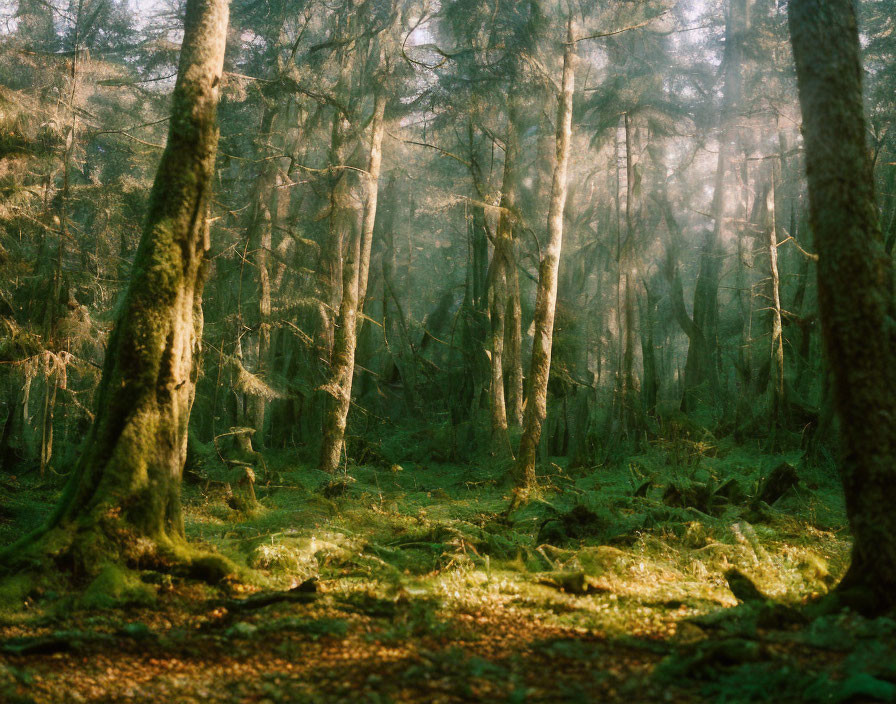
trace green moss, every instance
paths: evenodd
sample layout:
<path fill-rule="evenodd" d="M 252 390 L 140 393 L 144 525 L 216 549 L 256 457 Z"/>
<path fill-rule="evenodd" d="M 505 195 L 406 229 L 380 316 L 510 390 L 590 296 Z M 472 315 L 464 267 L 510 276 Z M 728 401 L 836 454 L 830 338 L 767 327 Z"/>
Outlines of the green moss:
<path fill-rule="evenodd" d="M 192 558 L 190 562 L 190 575 L 195 578 L 211 584 L 217 584 L 229 577 L 239 577 L 240 569 L 233 561 L 221 555 L 213 554 L 201 554 Z"/>
<path fill-rule="evenodd" d="M 133 571 L 111 564 L 107 564 L 85 590 L 79 601 L 79 606 L 86 609 L 105 609 L 128 605 L 149 605 L 156 599 L 156 592 L 154 587 L 141 581 L 138 574 Z"/>
<path fill-rule="evenodd" d="M 35 583 L 33 576 L 25 571 L 0 580 L 0 612 L 21 610 L 24 601 L 34 589 Z"/>

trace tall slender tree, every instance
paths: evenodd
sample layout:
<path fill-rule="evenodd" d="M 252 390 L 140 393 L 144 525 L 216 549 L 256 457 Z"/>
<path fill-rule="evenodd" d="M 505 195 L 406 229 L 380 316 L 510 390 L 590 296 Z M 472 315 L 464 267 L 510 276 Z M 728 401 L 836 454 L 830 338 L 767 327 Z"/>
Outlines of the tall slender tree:
<path fill-rule="evenodd" d="M 334 397 L 327 411 L 324 426 L 324 441 L 321 449 L 320 468 L 329 472 L 335 472 L 340 461 L 351 400 L 357 341 L 358 316 L 362 309 L 368 283 L 373 232 L 376 216 L 383 136 L 385 127 L 384 116 L 386 105 L 386 95 L 379 90 L 374 98 L 368 165 L 365 176 L 367 187 L 361 227 L 351 239 L 344 269 L 343 293 L 336 323 L 333 356 L 331 364 L 329 391 Z"/>
<path fill-rule="evenodd" d="M 548 223 L 548 238 L 540 264 L 534 316 L 534 335 L 523 429 L 516 467 L 517 488 L 526 489 L 534 485 L 536 480 L 535 469 L 536 455 L 547 410 L 547 392 L 549 379 L 558 283 L 557 279 L 562 243 L 564 216 L 567 194 L 567 173 L 572 132 L 572 109 L 576 58 L 572 14 L 568 20 L 564 48 L 561 90 L 559 95 L 556 132 L 556 165 L 554 169 Z"/>
<path fill-rule="evenodd" d="M 725 51 L 723 61 L 724 79 L 719 131 L 719 147 L 715 173 L 711 211 L 714 226 L 706 234 L 702 249 L 698 276 L 695 287 L 692 319 L 695 335 L 689 335 L 689 345 L 684 374 L 682 409 L 689 412 L 695 410 L 701 399 L 700 386 L 709 392 L 709 399 L 715 400 L 719 391 L 718 364 L 718 295 L 723 259 L 722 245 L 726 212 L 726 187 L 725 180 L 731 157 L 736 112 L 741 108 L 742 86 L 742 67 L 745 43 L 750 21 L 750 0 L 730 0 L 728 4 L 725 31 Z"/>

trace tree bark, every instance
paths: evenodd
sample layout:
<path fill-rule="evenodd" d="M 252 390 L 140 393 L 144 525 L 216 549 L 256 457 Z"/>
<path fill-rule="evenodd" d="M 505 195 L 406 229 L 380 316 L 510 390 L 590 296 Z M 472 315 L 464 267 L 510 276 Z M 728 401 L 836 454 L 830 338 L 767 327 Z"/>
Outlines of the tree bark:
<path fill-rule="evenodd" d="M 670 242 L 666 249 L 663 273 L 670 286 L 670 303 L 675 320 L 689 339 L 691 346 L 706 345 L 702 338 L 703 332 L 696 324 L 687 311 L 681 277 L 678 265 L 679 248 L 683 237 L 680 227 L 671 210 L 671 205 L 666 197 L 657 198 L 657 204 L 661 209 L 669 232 Z"/>
<path fill-rule="evenodd" d="M 253 251 L 258 297 L 258 315 L 256 375 L 262 376 L 266 373 L 270 346 L 271 287 L 268 260 L 272 245 L 272 215 L 268 204 L 277 170 L 277 161 L 266 157 L 261 163 L 256 173 L 253 209 L 249 225 L 248 240 Z M 256 431 L 254 439 L 258 447 L 265 447 L 264 430 L 267 400 L 263 395 L 257 394 L 251 398 L 251 422 Z M 258 136 L 259 141 L 269 139 L 276 116 L 276 110 L 266 106 Z M 262 149 L 255 152 L 258 158 L 262 158 Z"/>
<path fill-rule="evenodd" d="M 172 104 L 168 138 L 155 179 L 141 241 L 106 354 L 95 423 L 62 498 L 47 527 L 4 552 L 2 562 L 15 565 L 36 557 L 26 546 L 77 574 L 91 574 L 109 562 L 160 568 L 187 563 L 198 569 L 201 561 L 186 545 L 180 499 L 180 486 L 187 445 L 187 429 L 194 393 L 202 326 L 201 300 L 208 236 L 207 214 L 218 139 L 216 119 L 228 19 L 228 0 L 187 0 L 184 38 Z"/>
<path fill-rule="evenodd" d="M 657 400 L 659 385 L 655 353 L 654 332 L 654 312 L 657 306 L 655 299 L 646 282 L 642 282 L 645 290 L 645 301 L 640 316 L 641 347 L 643 364 L 642 411 L 647 416 L 654 416 L 656 412 Z"/>
<path fill-rule="evenodd" d="M 753 374 L 752 341 L 753 283 L 748 281 L 747 270 L 752 267 L 753 250 L 748 238 L 746 225 L 750 220 L 750 170 L 746 154 L 742 154 L 740 174 L 741 197 L 738 206 L 739 213 L 744 225 L 737 228 L 735 287 L 737 310 L 741 321 L 740 332 L 740 340 L 735 358 L 736 379 L 735 388 L 737 398 L 734 411 L 735 436 L 739 438 L 742 434 L 741 429 L 748 426 L 753 417 L 754 401 L 751 395 Z"/>
<path fill-rule="evenodd" d="M 511 245 L 507 277 L 507 300 L 505 330 L 505 379 L 507 392 L 506 399 L 509 422 L 513 427 L 521 427 L 523 420 L 524 396 L 524 381 L 522 367 L 522 315 L 520 295 L 519 276 L 517 267 L 516 244 L 515 238 Z"/>
<path fill-rule="evenodd" d="M 540 265 L 534 317 L 534 336 L 524 423 L 516 469 L 518 488 L 525 489 L 532 487 L 536 480 L 535 469 L 536 455 L 546 414 L 547 392 L 550 369 L 557 290 L 557 276 L 562 243 L 564 213 L 567 194 L 567 174 L 572 127 L 572 109 L 574 85 L 575 44 L 573 40 L 573 23 L 571 15 L 567 23 L 567 37 L 564 53 L 561 92 L 559 97 L 556 146 L 557 163 L 554 170 L 548 221 L 548 238 Z"/>
<path fill-rule="evenodd" d="M 375 95 L 374 111 L 371 128 L 371 142 L 367 173 L 367 195 L 364 206 L 361 230 L 352 239 L 345 266 L 343 290 L 335 332 L 335 338 L 328 391 L 333 397 L 326 414 L 319 468 L 330 473 L 337 471 L 341 456 L 351 399 L 357 337 L 358 314 L 362 310 L 367 288 L 373 233 L 376 215 L 386 99 L 382 91 Z"/>
<path fill-rule="evenodd" d="M 491 438 L 497 453 L 508 457 L 512 456 L 508 433 L 503 369 L 504 365 L 504 351 L 506 296 L 506 264 L 503 252 L 505 245 L 501 243 L 501 225 L 499 224 L 495 250 L 490 274 L 489 299 L 489 311 L 491 330 L 490 353 L 490 404 Z"/>
<path fill-rule="evenodd" d="M 514 425 L 519 425 L 522 406 L 522 376 L 520 356 L 521 337 L 518 295 L 519 291 L 514 250 L 513 230 L 516 190 L 518 151 L 515 99 L 512 88 L 508 100 L 508 115 L 500 210 L 496 233 L 492 267 L 490 274 L 491 362 L 491 420 L 492 440 L 498 452 L 507 457 L 512 457 L 508 431 L 508 405 L 510 405 L 510 417 Z M 514 293 L 517 297 L 515 308 L 513 299 Z"/>
<path fill-rule="evenodd" d="M 320 378 L 326 378 L 335 343 L 335 323 L 341 303 L 345 273 L 343 252 L 346 238 L 357 236 L 357 211 L 352 204 L 351 181 L 349 170 L 343 169 L 350 152 L 349 136 L 352 126 L 349 116 L 337 107 L 333 115 L 329 156 L 331 171 L 329 178 L 330 196 L 327 234 L 320 255 L 317 270 L 317 277 L 319 317 L 315 334 L 315 350 Z M 346 97 L 350 96 L 353 65 L 353 54 L 343 50 L 340 59 L 341 63 L 336 93 Z"/>
<path fill-rule="evenodd" d="M 509 423 L 518 428 L 523 422 L 523 380 L 521 350 L 522 327 L 519 280 L 514 229 L 516 216 L 518 181 L 518 166 L 520 145 L 519 132 L 517 98 L 512 87 L 508 102 L 508 125 L 505 149 L 505 165 L 503 179 L 500 217 L 505 227 L 499 226 L 498 238 L 502 245 L 505 265 L 506 297 L 505 336 L 505 357 L 504 361 L 507 411 Z"/>
<path fill-rule="evenodd" d="M 771 365 L 772 373 L 771 396 L 771 420 L 772 446 L 775 447 L 778 441 L 778 431 L 783 419 L 785 398 L 784 377 L 784 355 L 780 290 L 780 280 L 778 264 L 778 253 L 776 213 L 775 207 L 776 191 L 775 176 L 772 172 L 772 182 L 766 197 L 766 225 L 769 254 L 772 319 L 771 338 Z"/>
<path fill-rule="evenodd" d="M 862 96 L 862 72 L 857 25 L 853 0 L 790 0 L 789 19 L 802 113 L 811 220 L 818 256 L 818 286 L 823 338 L 834 379 L 834 399 L 840 418 L 844 453 L 840 465 L 848 515 L 854 538 L 851 566 L 837 590 L 843 599 L 870 613 L 892 609 L 896 603 L 896 490 L 896 308 L 892 259 L 887 255 L 876 208 L 872 170 L 866 144 Z"/>
<path fill-rule="evenodd" d="M 624 299 L 624 337 L 622 363 L 622 383 L 621 414 L 623 433 L 628 435 L 633 431 L 638 429 L 639 421 L 639 404 L 637 399 L 638 385 L 634 370 L 635 343 L 634 339 L 635 327 L 634 292 L 630 274 L 626 272 L 624 283 L 625 288 Z"/>
<path fill-rule="evenodd" d="M 367 191 L 363 214 L 362 226 L 361 259 L 358 290 L 359 296 L 359 310 L 363 310 L 368 288 L 368 284 L 373 236 L 376 218 L 382 154 L 382 143 L 385 127 L 385 111 L 387 100 L 385 93 L 378 91 L 374 98 L 374 108 L 372 124 L 371 145 L 368 163 L 367 186 Z"/>

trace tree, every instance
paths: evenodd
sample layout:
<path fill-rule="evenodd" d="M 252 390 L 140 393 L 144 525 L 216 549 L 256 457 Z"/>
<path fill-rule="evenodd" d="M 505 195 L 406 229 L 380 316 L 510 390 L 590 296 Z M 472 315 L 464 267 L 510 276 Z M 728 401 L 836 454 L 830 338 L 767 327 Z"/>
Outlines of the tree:
<path fill-rule="evenodd" d="M 749 0 L 730 0 L 726 17 L 723 98 L 720 117 L 720 138 L 711 209 L 713 228 L 707 231 L 701 255 L 699 272 L 695 287 L 693 311 L 693 335 L 689 335 L 689 346 L 685 369 L 682 410 L 692 412 L 698 404 L 698 388 L 706 384 L 714 401 L 719 391 L 718 369 L 718 295 L 722 266 L 722 255 L 721 247 L 726 209 L 725 177 L 729 165 L 734 118 L 740 106 L 742 91 L 741 65 L 743 61 L 744 44 L 749 28 Z"/>
<path fill-rule="evenodd" d="M 848 601 L 870 612 L 884 611 L 896 606 L 896 514 L 891 510 L 896 497 L 896 307 L 892 261 L 886 251 L 878 219 L 871 165 L 866 146 L 866 127 L 862 98 L 862 69 L 854 5 L 851 0 L 792 0 L 789 7 L 789 21 L 802 112 L 810 206 L 810 219 L 818 255 L 818 288 L 823 337 L 834 380 L 834 399 L 841 421 L 843 456 L 840 465 L 847 510 L 854 537 L 852 564 L 837 589 Z"/>
<path fill-rule="evenodd" d="M 528 488 L 535 484 L 535 461 L 543 424 L 546 415 L 547 395 L 557 296 L 557 277 L 562 242 L 564 213 L 567 195 L 567 171 L 572 130 L 572 108 L 574 88 L 575 46 L 572 30 L 573 25 L 571 15 L 567 24 L 563 63 L 562 81 L 558 107 L 556 148 L 557 162 L 554 170 L 548 221 L 548 239 L 540 265 L 534 317 L 534 335 L 524 422 L 516 468 L 518 488 Z"/>
<path fill-rule="evenodd" d="M 335 328 L 335 340 L 330 375 L 330 390 L 335 398 L 327 410 L 324 425 L 324 437 L 319 465 L 323 471 L 335 472 L 340 461 L 351 400 L 357 341 L 357 322 L 367 290 L 374 225 L 376 216 L 383 136 L 385 127 L 384 116 L 386 104 L 386 96 L 381 90 L 375 94 L 371 128 L 371 139 L 366 176 L 367 188 L 361 228 L 352 235 L 343 274 L 344 280 L 343 292 Z"/>
<path fill-rule="evenodd" d="M 106 355 L 95 420 L 86 445 L 57 508 L 46 527 L 6 550 L 0 557 L 6 567 L 18 568 L 35 559 L 49 559 L 79 575 L 95 575 L 105 564 L 114 563 L 166 569 L 184 567 L 211 579 L 222 577 L 231 568 L 226 560 L 200 555 L 186 546 L 180 499 L 180 487 L 187 446 L 187 429 L 194 393 L 202 329 L 201 297 L 208 244 L 207 208 L 210 201 L 218 137 L 216 118 L 228 21 L 228 0 L 188 0 L 177 82 L 173 93 L 168 140 L 157 171 L 142 235 L 127 288 L 120 306 Z"/>
<path fill-rule="evenodd" d="M 516 288 L 517 302 L 515 308 L 509 293 L 509 286 L 514 279 L 516 260 L 514 255 L 512 211 L 516 193 L 516 175 L 519 147 L 514 99 L 511 95 L 508 100 L 507 135 L 505 141 L 505 152 L 499 217 L 495 235 L 494 253 L 491 265 L 489 293 L 489 312 L 491 320 L 491 428 L 494 451 L 506 458 L 512 456 L 508 433 L 507 395 L 513 395 L 515 402 L 511 410 L 511 416 L 517 426 L 522 400 L 518 397 L 522 387 L 522 376 L 513 360 L 507 365 L 513 377 L 505 387 L 505 339 L 512 342 L 519 354 L 519 317 L 510 323 L 516 327 L 508 334 L 507 312 L 513 313 L 519 309 L 518 294 L 518 280 Z"/>

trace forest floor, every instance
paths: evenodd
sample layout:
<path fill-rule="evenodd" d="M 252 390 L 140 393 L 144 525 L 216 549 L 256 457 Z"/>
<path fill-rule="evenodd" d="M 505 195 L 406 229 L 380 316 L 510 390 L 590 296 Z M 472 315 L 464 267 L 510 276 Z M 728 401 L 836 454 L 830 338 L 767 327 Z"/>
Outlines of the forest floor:
<path fill-rule="evenodd" d="M 844 570 L 850 545 L 835 477 L 792 456 L 768 456 L 740 446 L 656 447 L 617 466 L 583 470 L 548 464 L 539 491 L 526 506 L 507 514 L 510 492 L 502 469 L 492 466 L 421 465 L 357 467 L 336 480 L 272 452 L 256 484 L 261 507 L 247 514 L 230 508 L 222 485 L 195 483 L 185 485 L 187 531 L 192 541 L 212 546 L 247 568 L 242 580 L 222 590 L 148 574 L 141 589 L 108 588 L 93 596 L 45 593 L 25 606 L 0 602 L 0 700 L 4 702 L 516 702 L 733 702 L 770 701 L 830 702 L 896 700 L 896 623 L 888 619 L 867 620 L 848 612 L 807 620 L 799 606 L 828 590 Z M 8 543 L 49 511 L 60 487 L 26 477 L 0 480 L 0 544 Z M 285 592 L 284 600 L 261 606 L 257 594 Z M 731 573 L 732 567 L 747 575 L 765 596 L 751 595 L 750 583 Z M 773 469 L 794 466 L 798 477 Z"/>

